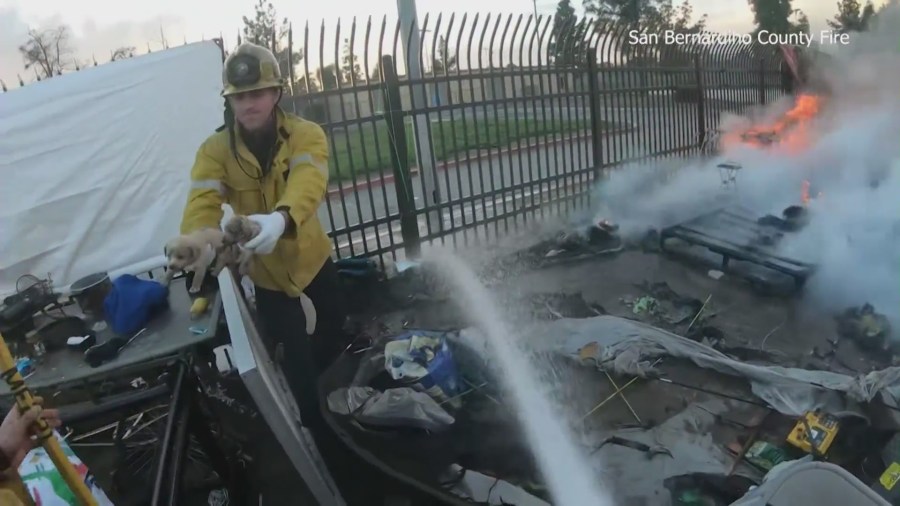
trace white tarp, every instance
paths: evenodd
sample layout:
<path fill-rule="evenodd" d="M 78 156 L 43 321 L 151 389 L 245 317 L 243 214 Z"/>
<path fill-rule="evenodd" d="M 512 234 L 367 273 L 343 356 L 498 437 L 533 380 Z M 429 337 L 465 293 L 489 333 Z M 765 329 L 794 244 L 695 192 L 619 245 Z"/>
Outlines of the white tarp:
<path fill-rule="evenodd" d="M 0 94 L 0 294 L 14 293 L 16 279 L 28 273 L 44 278 L 50 272 L 56 287 L 66 286 L 81 277 L 99 271 L 111 271 L 161 258 L 164 243 L 177 233 L 189 183 L 189 172 L 199 145 L 223 122 L 223 100 L 221 95 L 222 52 L 214 42 L 206 41 L 106 64 L 54 78 Z"/>
<path fill-rule="evenodd" d="M 858 406 L 873 401 L 880 392 L 888 393 L 882 399 L 896 405 L 895 395 L 900 395 L 900 367 L 891 367 L 855 377 L 833 372 L 753 364 L 736 360 L 708 346 L 641 322 L 613 316 L 600 316 L 586 319 L 563 319 L 535 325 L 524 339 L 537 351 L 548 351 L 575 358 L 579 357 L 579 349 L 594 342 L 599 345 L 598 354 L 592 360 L 618 373 L 643 377 L 656 372 L 651 363 L 655 358 L 666 356 L 686 359 L 701 367 L 749 380 L 753 393 L 774 409 L 785 415 L 798 416 L 813 409 L 823 409 L 835 415 L 854 415 L 865 417 Z M 487 345 L 481 333 L 474 329 L 466 329 L 460 336 L 463 343 L 477 351 Z"/>

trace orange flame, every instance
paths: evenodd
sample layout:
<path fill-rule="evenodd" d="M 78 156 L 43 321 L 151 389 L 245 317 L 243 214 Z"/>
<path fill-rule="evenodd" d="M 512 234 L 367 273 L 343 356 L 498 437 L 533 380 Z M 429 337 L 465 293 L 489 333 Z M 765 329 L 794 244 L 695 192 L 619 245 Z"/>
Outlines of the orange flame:
<path fill-rule="evenodd" d="M 789 152 L 797 152 L 806 148 L 809 144 L 809 132 L 808 127 L 810 120 L 817 116 L 820 110 L 822 99 L 816 95 L 808 94 L 801 94 L 796 99 L 794 107 L 772 123 L 765 125 L 754 126 L 744 131 L 726 133 L 722 139 L 722 145 L 725 150 L 738 145 L 747 145 L 757 147 L 777 147 Z"/>
<path fill-rule="evenodd" d="M 796 99 L 794 106 L 771 124 L 754 126 L 743 131 L 729 132 L 723 135 L 721 141 L 722 149 L 727 150 L 738 145 L 751 146 L 758 148 L 775 148 L 790 153 L 796 153 L 808 148 L 810 139 L 809 128 L 810 120 L 816 117 L 821 109 L 822 98 L 811 94 L 799 94 Z M 801 187 L 801 201 L 803 206 L 807 206 L 811 200 L 810 191 L 810 184 L 809 180 L 804 180 Z M 816 198 L 823 196 L 821 191 Z"/>

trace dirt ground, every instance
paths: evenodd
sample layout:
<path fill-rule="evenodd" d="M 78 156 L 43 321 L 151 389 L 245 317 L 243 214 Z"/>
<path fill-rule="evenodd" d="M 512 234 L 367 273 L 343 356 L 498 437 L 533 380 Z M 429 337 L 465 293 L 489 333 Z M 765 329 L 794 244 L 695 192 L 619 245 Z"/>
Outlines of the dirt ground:
<path fill-rule="evenodd" d="M 816 309 L 804 302 L 802 290 L 781 295 L 764 295 L 743 279 L 726 274 L 717 280 L 708 274 L 715 266 L 702 267 L 665 254 L 627 251 L 615 256 L 524 272 L 514 277 L 503 290 L 516 293 L 557 293 L 580 294 L 587 303 L 601 306 L 608 314 L 641 320 L 682 335 L 688 325 L 669 325 L 664 321 L 635 314 L 627 302 L 648 294 L 639 285 L 644 282 L 650 284 L 664 282 L 680 296 L 707 302 L 702 313 L 703 324 L 720 330 L 729 345 L 756 348 L 783 356 L 778 362 L 806 368 L 833 369 L 837 372 L 868 371 L 876 366 L 851 343 L 839 340 L 834 315 Z M 833 341 L 838 341 L 838 359 L 830 363 L 815 356 L 815 350 L 822 352 L 831 349 Z"/>
<path fill-rule="evenodd" d="M 587 317 L 602 313 L 643 321 L 680 335 L 709 336 L 750 360 L 768 361 L 791 367 L 832 370 L 846 374 L 864 373 L 879 366 L 872 357 L 859 351 L 854 344 L 838 338 L 834 317 L 804 303 L 802 292 L 784 295 L 764 295 L 742 280 L 727 274 L 716 280 L 707 273 L 714 266 L 702 266 L 660 253 L 631 249 L 614 255 L 567 264 L 520 271 L 489 286 L 508 319 L 527 318 Z M 720 465 L 730 468 L 735 452 L 769 410 L 759 405 L 746 382 L 668 359 L 659 366 L 666 376 L 677 379 L 680 385 L 651 380 L 636 380 L 617 397 L 614 392 L 633 378 L 606 375 L 595 368 L 563 363 L 550 367 L 558 385 L 556 393 L 582 435 L 632 427 L 653 427 L 673 418 L 692 405 L 721 406 L 709 412 L 718 422 L 710 426 L 686 427 L 689 433 L 709 433 L 717 445 L 732 453 Z M 382 307 L 369 307 L 369 315 L 360 320 L 359 330 L 378 336 L 396 335 L 407 328 L 442 330 L 460 329 L 472 324 L 451 300 L 435 292 L 408 286 L 395 288 L 388 298 L 378 292 L 368 295 Z M 502 458 L 484 458 L 487 454 L 519 455 L 506 471 L 518 474 L 536 496 L 547 494 L 519 431 L 503 428 L 515 423 L 511 404 L 490 386 L 473 395 L 475 409 L 463 419 L 493 426 L 491 441 L 478 459 L 483 473 L 501 475 L 506 464 Z M 283 485 L 298 478 L 270 433 L 250 452 L 257 462 L 264 462 L 256 477 L 267 505 L 297 498 Z M 673 318 L 672 307 L 661 302 L 658 314 L 636 313 L 633 305 L 653 287 L 665 286 L 680 298 L 703 306 L 700 318 Z M 795 420 L 775 414 L 767 416 L 758 437 L 781 443 Z M 335 476 L 340 484 L 372 494 L 372 487 L 356 470 L 349 476 Z M 743 463 L 735 467 L 738 474 L 759 479 L 763 474 Z M 332 447 L 326 451 L 340 454 L 344 469 L 353 457 L 343 448 Z M 466 443 L 477 453 L 478 441 Z M 365 473 L 378 477 L 369 465 Z M 419 500 L 406 504 L 435 504 Z M 466 467 L 479 468 L 478 461 Z M 338 468 L 333 473 L 347 475 Z"/>
<path fill-rule="evenodd" d="M 520 318 L 553 319 L 559 316 L 584 318 L 603 313 L 646 322 L 663 329 L 699 340 L 714 338 L 717 348 L 745 360 L 806 369 L 825 370 L 854 375 L 886 366 L 876 356 L 860 351 L 854 343 L 838 337 L 834 315 L 818 310 L 804 300 L 802 291 L 771 291 L 727 273 L 716 280 L 709 272 L 717 266 L 704 265 L 660 252 L 646 252 L 633 248 L 617 254 L 567 264 L 516 271 L 489 286 L 507 319 L 514 322 Z M 722 469 L 732 468 L 736 453 L 758 425 L 755 437 L 781 445 L 796 420 L 771 411 L 751 393 L 747 382 L 669 358 L 659 365 L 665 376 L 676 379 L 681 385 L 639 379 L 623 391 L 625 399 L 614 396 L 616 390 L 633 378 L 616 376 L 607 377 L 595 368 L 556 363 L 550 368 L 558 385 L 556 393 L 569 412 L 567 418 L 582 421 L 573 428 L 584 434 L 634 427 L 651 427 L 663 423 L 696 404 L 716 420 L 714 424 L 686 428 L 689 433 L 709 434 L 723 450 Z M 382 315 L 368 322 L 372 334 L 395 335 L 407 328 L 446 330 L 469 326 L 471 322 L 450 299 L 429 288 L 411 298 L 425 300 Z M 666 313 L 674 308 L 661 301 L 659 313 L 634 312 L 635 301 L 661 286 L 703 308 L 696 320 Z M 734 466 L 736 474 L 758 480 L 765 473 L 742 462 Z M 496 413 L 482 414 L 485 418 L 509 416 L 510 408 L 500 396 L 500 406 L 494 406 Z M 541 496 L 541 487 L 530 482 L 529 489 Z M 509 451 L 513 442 L 493 442 Z M 720 406 L 713 411 L 706 406 Z"/>

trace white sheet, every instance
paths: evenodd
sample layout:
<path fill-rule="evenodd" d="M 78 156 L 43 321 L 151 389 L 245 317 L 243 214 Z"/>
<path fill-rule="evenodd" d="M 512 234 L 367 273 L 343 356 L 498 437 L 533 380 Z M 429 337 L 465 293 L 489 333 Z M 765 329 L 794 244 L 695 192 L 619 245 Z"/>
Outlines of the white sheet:
<path fill-rule="evenodd" d="M 42 278 L 50 273 L 56 287 L 66 286 L 81 277 L 99 271 L 119 271 L 136 264 L 151 266 L 161 258 L 164 243 L 177 233 L 189 183 L 189 171 L 200 143 L 223 122 L 221 90 L 222 55 L 215 42 L 205 41 L 86 69 L 0 94 L 0 294 L 14 293 L 16 280 L 27 272 Z"/>

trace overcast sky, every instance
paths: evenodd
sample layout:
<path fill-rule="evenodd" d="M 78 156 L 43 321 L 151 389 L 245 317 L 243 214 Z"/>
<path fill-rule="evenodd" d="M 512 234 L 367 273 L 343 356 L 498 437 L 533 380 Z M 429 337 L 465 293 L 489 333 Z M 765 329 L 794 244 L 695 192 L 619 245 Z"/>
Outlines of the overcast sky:
<path fill-rule="evenodd" d="M 162 33 L 171 44 L 214 37 L 223 34 L 227 45 L 231 46 L 240 27 L 242 15 L 252 15 L 255 0 L 146 0 L 137 2 L 128 0 L 0 0 L 0 78 L 10 84 L 17 82 L 16 75 L 21 72 L 27 81 L 34 77 L 23 71 L 23 63 L 18 48 L 25 41 L 28 28 L 51 27 L 66 24 L 71 28 L 76 56 L 83 61 L 89 61 L 94 54 L 99 62 L 107 61 L 111 50 L 123 46 L 135 46 L 144 52 L 148 45 L 157 50 L 161 45 Z M 327 0 L 321 1 L 271 0 L 279 14 L 288 18 L 297 27 L 308 22 L 316 27 L 324 20 L 331 26 L 340 18 L 346 22 L 355 17 L 392 15 L 396 13 L 396 0 Z M 710 30 L 745 32 L 752 30 L 752 14 L 746 0 L 693 0 L 695 14 L 708 13 Z M 492 13 L 533 13 L 533 0 L 454 0 L 455 12 L 485 12 L 485 6 L 490 4 Z M 794 6 L 805 11 L 809 17 L 814 32 L 825 27 L 825 20 L 833 16 L 836 10 L 836 0 L 794 0 Z M 426 13 L 447 13 L 448 0 L 417 0 L 420 21 Z M 552 14 L 555 10 L 556 0 L 537 0 L 538 14 Z M 581 13 L 581 0 L 572 2 Z M 876 0 L 879 6 L 886 0 Z"/>

